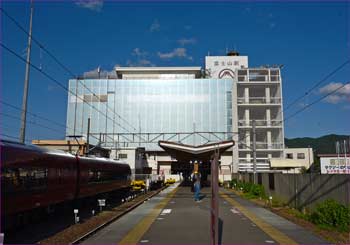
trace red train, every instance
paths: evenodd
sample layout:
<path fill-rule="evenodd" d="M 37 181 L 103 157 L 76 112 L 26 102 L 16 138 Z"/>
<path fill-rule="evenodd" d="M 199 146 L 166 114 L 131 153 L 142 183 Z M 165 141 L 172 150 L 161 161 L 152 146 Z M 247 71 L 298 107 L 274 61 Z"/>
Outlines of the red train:
<path fill-rule="evenodd" d="M 51 151 L 43 148 L 5 141 L 0 141 L 1 155 L 1 213 L 2 217 L 9 217 L 16 214 L 42 207 L 48 207 L 59 203 L 96 195 L 102 193 L 120 190 L 121 191 L 127 191 L 130 187 L 130 179 L 131 171 L 129 165 L 108 159 L 80 157 L 58 151 Z"/>

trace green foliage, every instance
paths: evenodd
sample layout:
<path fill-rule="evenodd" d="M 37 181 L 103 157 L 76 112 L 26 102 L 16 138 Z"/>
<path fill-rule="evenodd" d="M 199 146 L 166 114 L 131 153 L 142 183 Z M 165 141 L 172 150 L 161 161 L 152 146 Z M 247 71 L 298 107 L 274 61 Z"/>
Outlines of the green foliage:
<path fill-rule="evenodd" d="M 335 228 L 341 231 L 349 231 L 350 221 L 350 207 L 347 207 L 331 199 L 329 199 L 324 202 L 317 205 L 316 209 L 310 216 L 310 221 L 322 227 L 331 228 Z"/>
<path fill-rule="evenodd" d="M 230 183 L 230 187 L 238 190 L 243 192 L 245 196 L 245 197 L 250 198 L 259 198 L 257 197 L 265 198 L 266 196 L 264 188 L 262 185 L 259 185 L 247 182 L 247 183 L 242 182 L 235 179 L 232 179 Z"/>
<path fill-rule="evenodd" d="M 301 174 L 305 174 L 309 172 L 308 171 L 306 167 L 304 166 L 303 165 L 300 171 Z"/>

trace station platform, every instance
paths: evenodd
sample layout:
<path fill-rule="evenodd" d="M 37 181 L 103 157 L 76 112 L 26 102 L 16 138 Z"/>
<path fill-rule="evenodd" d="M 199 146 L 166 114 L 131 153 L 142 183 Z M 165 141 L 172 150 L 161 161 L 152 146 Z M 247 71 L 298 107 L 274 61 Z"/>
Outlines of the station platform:
<path fill-rule="evenodd" d="M 190 187 L 175 184 L 164 190 L 132 211 L 83 242 L 83 244 L 183 244 L 210 244 L 210 209 L 211 189 L 208 187 L 201 189 L 202 197 L 201 202 L 195 202 Z M 230 191 L 220 188 L 219 211 L 219 244 L 323 244 L 328 243 L 309 231 L 267 210 L 239 197 Z"/>

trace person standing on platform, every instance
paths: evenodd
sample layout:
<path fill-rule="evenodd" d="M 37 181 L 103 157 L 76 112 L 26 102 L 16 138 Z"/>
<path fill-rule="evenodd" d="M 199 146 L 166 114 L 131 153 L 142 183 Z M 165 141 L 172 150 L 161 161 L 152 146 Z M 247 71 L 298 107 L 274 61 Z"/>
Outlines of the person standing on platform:
<path fill-rule="evenodd" d="M 194 172 L 193 177 L 194 185 L 193 183 L 194 187 L 194 198 L 196 202 L 201 202 L 200 197 L 200 187 L 201 189 L 200 182 L 201 176 L 199 172 L 195 171 L 197 172 Z"/>

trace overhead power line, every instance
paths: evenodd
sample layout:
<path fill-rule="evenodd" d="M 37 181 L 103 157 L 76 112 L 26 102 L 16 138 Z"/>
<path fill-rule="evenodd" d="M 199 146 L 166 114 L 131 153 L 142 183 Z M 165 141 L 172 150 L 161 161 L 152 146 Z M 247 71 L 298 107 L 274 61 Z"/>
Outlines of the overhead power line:
<path fill-rule="evenodd" d="M 350 63 L 350 59 L 349 59 L 343 63 L 335 69 L 329 73 L 323 78 L 313 86 L 309 89 L 302 95 L 297 98 L 292 102 L 285 107 L 283 111 L 285 112 L 286 111 L 299 101 L 305 97 L 310 94 L 310 92 L 317 88 L 320 85 L 324 82 L 330 77 L 336 73 L 348 64 Z"/>
<path fill-rule="evenodd" d="M 70 90 L 57 80 L 47 73 L 35 65 L 30 62 L 29 61 L 29 65 L 40 73 L 42 74 L 50 80 L 69 93 L 73 94 L 75 96 L 92 108 L 108 119 L 114 122 L 114 120 L 100 110 L 98 109 L 83 98 L 78 95 Z M 0 41 L 0 45 L 7 51 L 19 59 L 23 62 L 26 63 L 27 61 L 14 51 L 13 50 L 9 48 L 1 42 Z M 116 124 L 128 132 L 128 129 L 124 127 L 120 124 L 118 123 L 114 123 Z"/>
<path fill-rule="evenodd" d="M 75 78 L 79 77 L 73 72 L 65 65 L 51 52 L 41 43 L 32 35 L 31 36 L 31 37 L 35 44 L 37 44 L 40 48 L 40 49 L 45 51 L 54 61 L 70 75 Z M 21 30 L 28 36 L 30 35 L 20 23 L 14 18 L 10 15 L 1 7 L 0 8 L 0 9 L 6 17 L 7 17 Z M 107 109 L 114 113 L 115 115 L 123 121 L 130 127 L 135 131 L 137 130 L 135 127 L 117 113 L 113 110 L 106 104 Z M 82 82 L 78 79 L 76 80 L 85 88 L 95 97 L 99 100 L 99 96 L 97 95 L 89 88 Z M 114 121 L 116 119 L 113 119 L 113 123 Z"/>
<path fill-rule="evenodd" d="M 27 121 L 27 123 L 28 123 L 42 127 L 57 133 L 62 134 L 62 132 L 57 130 L 57 129 L 52 128 L 42 124 L 38 123 L 37 123 L 34 121 Z M 21 118 L 11 115 L 10 115 L 6 113 L 0 112 L 0 114 L 6 117 L 21 121 Z"/>
<path fill-rule="evenodd" d="M 27 121 L 27 123 L 34 125 L 38 127 L 45 128 L 52 131 L 57 133 L 62 134 L 62 132 L 56 129 L 34 121 Z M 6 113 L 0 112 L 0 115 L 2 115 L 9 118 L 13 118 L 12 119 L 20 121 L 22 119 L 20 118 Z M 93 135 L 89 135 L 98 140 L 99 140 L 99 138 Z M 0 125 L 3 125 L 2 122 Z M 19 139 L 18 137 L 15 138 Z"/>
<path fill-rule="evenodd" d="M 0 137 L 1 136 L 8 138 L 17 140 L 18 143 L 19 141 L 19 137 L 14 136 L 6 134 L 0 133 Z M 25 140 L 25 142 L 31 143 L 31 141 L 29 140 Z"/>
<path fill-rule="evenodd" d="M 52 120 L 39 115 L 31 112 L 27 110 L 27 113 L 35 117 L 46 121 L 54 124 L 60 127 L 62 127 L 66 129 L 71 129 L 71 130 L 73 129 L 65 125 L 58 123 L 57 122 Z M 12 108 L 19 111 L 22 111 L 22 109 L 12 104 L 6 102 L 2 100 L 0 100 L 0 103 Z"/>
<path fill-rule="evenodd" d="M 295 116 L 308 108 L 312 106 L 321 101 L 327 97 L 333 94 L 339 90 L 345 87 L 345 86 L 350 84 L 350 82 L 348 82 L 344 84 L 336 89 L 335 89 L 321 97 L 320 98 L 305 106 L 288 117 L 283 120 L 284 122 Z"/>

